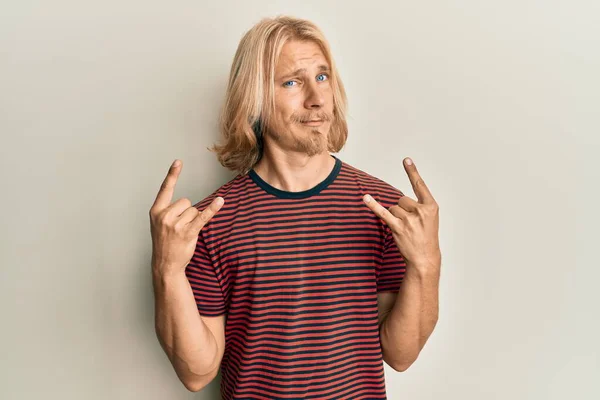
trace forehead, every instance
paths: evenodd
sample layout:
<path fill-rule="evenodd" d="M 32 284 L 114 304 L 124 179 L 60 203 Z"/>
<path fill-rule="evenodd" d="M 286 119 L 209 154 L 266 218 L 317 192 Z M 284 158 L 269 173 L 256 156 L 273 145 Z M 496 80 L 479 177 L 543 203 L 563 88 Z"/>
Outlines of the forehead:
<path fill-rule="evenodd" d="M 313 63 L 316 66 L 324 64 L 328 65 L 326 58 L 320 47 L 317 43 L 310 41 L 301 41 L 293 40 L 286 43 L 283 47 L 275 68 L 278 74 L 289 72 L 298 67 L 310 67 Z"/>

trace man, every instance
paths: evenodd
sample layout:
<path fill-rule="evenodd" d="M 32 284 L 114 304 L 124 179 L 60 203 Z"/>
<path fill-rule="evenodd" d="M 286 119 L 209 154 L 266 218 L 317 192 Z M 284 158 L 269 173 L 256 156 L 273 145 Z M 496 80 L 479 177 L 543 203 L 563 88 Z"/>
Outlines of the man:
<path fill-rule="evenodd" d="M 213 147 L 223 165 L 240 173 L 196 205 L 183 198 L 171 204 L 173 189 L 183 164 L 174 161 L 150 211 L 153 246 L 152 262 L 156 302 L 156 330 L 160 342 L 186 388 L 198 392 L 222 372 L 221 394 L 223 399 L 253 398 L 386 399 L 383 360 L 397 371 L 404 371 L 414 362 L 434 328 L 438 315 L 438 286 L 441 261 L 438 239 L 438 206 L 408 157 L 403 164 L 419 201 L 412 200 L 397 189 L 328 153 L 340 151 L 347 137 L 345 91 L 323 34 L 310 22 L 288 17 L 262 20 L 243 36 L 234 59 L 220 125 L 225 143 Z"/>

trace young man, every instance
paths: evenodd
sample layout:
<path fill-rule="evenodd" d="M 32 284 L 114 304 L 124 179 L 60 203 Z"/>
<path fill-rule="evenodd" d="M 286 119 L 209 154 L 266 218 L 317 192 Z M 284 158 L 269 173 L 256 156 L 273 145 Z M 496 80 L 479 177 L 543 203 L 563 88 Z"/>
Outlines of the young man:
<path fill-rule="evenodd" d="M 434 328 L 438 314 L 438 285 L 441 260 L 438 239 L 438 207 L 409 158 L 404 165 L 419 201 L 405 197 L 401 191 L 329 154 L 341 150 L 347 137 L 345 92 L 325 37 L 313 23 L 293 18 L 281 17 L 261 21 L 243 36 L 234 59 L 220 125 L 225 142 L 213 148 L 222 164 L 239 174 L 196 205 L 183 198 L 170 205 L 181 162 L 175 160 L 150 211 L 153 246 L 153 271 L 156 299 L 156 330 L 160 342 L 184 385 L 191 391 L 201 390 L 222 370 L 221 394 L 223 399 L 253 398 L 386 399 L 383 361 L 401 372 L 414 362 Z"/>

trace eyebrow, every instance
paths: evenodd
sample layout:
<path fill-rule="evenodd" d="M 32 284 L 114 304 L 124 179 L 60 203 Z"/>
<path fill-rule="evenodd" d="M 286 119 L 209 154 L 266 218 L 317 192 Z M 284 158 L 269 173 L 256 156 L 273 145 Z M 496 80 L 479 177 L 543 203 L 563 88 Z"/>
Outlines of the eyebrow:
<path fill-rule="evenodd" d="M 299 68 L 292 72 L 286 74 L 280 77 L 279 79 L 285 79 L 289 77 L 299 75 L 302 73 L 306 73 L 308 69 L 304 68 Z M 318 69 L 319 72 L 328 71 L 330 70 L 328 66 L 326 65 L 320 65 L 319 64 Z"/>

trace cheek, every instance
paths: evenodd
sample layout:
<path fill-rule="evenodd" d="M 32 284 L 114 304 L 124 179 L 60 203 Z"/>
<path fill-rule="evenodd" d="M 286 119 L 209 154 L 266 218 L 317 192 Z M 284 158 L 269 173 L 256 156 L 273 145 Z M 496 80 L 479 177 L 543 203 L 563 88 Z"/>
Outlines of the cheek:
<path fill-rule="evenodd" d="M 281 109 L 280 115 L 281 120 L 287 124 L 294 124 L 292 121 L 292 116 L 295 115 L 297 116 L 302 114 L 302 107 L 299 107 L 291 104 L 287 104 L 283 109 Z"/>
<path fill-rule="evenodd" d="M 289 123 L 292 115 L 298 108 L 298 100 L 288 94 L 282 94 L 279 99 L 275 104 L 275 113 L 278 120 L 282 122 Z"/>

